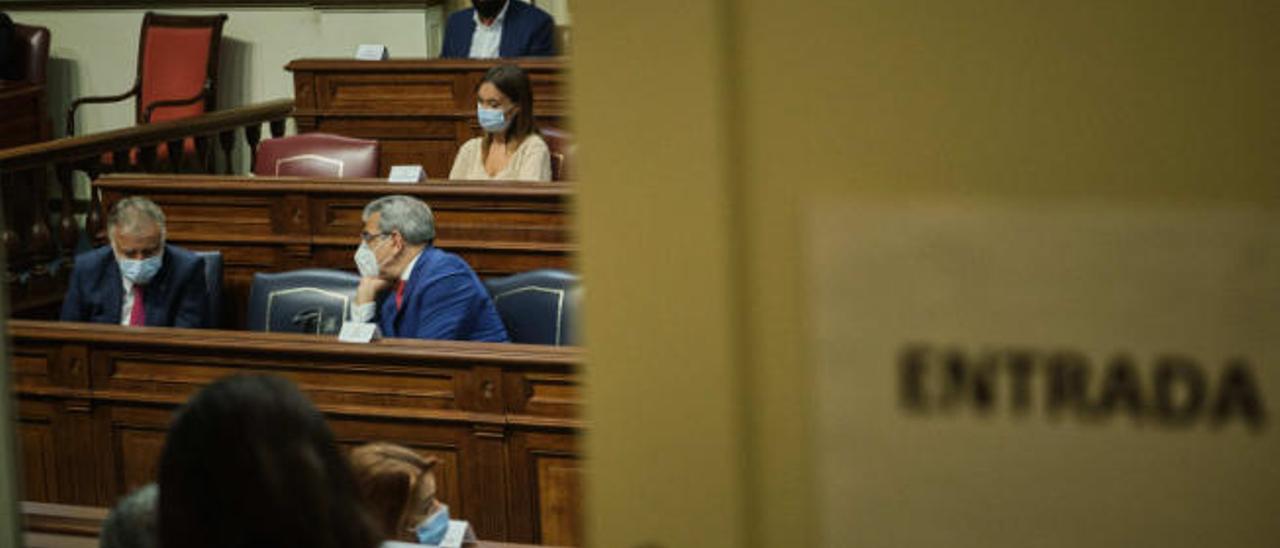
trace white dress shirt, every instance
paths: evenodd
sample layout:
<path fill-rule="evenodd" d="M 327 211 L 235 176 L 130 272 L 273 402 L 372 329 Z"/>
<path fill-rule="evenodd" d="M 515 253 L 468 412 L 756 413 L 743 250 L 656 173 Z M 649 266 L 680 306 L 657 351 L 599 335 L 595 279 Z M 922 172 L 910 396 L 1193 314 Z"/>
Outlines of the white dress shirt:
<path fill-rule="evenodd" d="M 122 303 L 121 318 L 120 325 L 126 326 L 130 325 L 131 316 L 136 294 L 134 290 L 134 284 L 122 275 L 123 294 Z"/>
<path fill-rule="evenodd" d="M 477 11 L 472 13 L 476 24 L 468 57 L 475 59 L 483 59 L 498 58 L 499 54 L 503 25 L 510 2 L 520 0 L 509 0 L 490 25 L 485 25 L 481 20 Z"/>
<path fill-rule="evenodd" d="M 352 321 L 359 323 L 367 323 L 372 321 L 375 316 L 377 301 L 375 300 L 370 302 L 361 304 L 353 304 L 351 308 Z M 420 251 L 409 263 L 401 274 L 400 280 L 407 285 L 409 278 L 418 259 L 421 255 Z"/>

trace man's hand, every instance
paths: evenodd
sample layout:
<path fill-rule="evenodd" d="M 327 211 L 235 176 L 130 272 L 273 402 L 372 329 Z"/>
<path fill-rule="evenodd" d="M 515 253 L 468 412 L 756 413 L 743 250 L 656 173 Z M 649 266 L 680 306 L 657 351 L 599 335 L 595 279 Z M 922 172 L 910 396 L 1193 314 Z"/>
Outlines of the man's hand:
<path fill-rule="evenodd" d="M 377 277 L 363 277 L 360 281 L 357 290 L 355 304 L 359 305 L 375 301 L 378 294 L 391 286 L 391 282 L 387 280 Z"/>

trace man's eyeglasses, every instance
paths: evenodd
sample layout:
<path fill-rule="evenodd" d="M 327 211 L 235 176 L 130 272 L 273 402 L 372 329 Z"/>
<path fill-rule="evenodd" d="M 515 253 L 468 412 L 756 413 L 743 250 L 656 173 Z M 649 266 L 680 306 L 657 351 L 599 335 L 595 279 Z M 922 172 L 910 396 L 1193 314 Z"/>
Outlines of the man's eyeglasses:
<path fill-rule="evenodd" d="M 388 236 L 388 233 L 374 233 L 372 234 L 362 231 L 361 236 L 362 240 L 366 243 L 370 243 L 374 240 L 380 237 Z"/>

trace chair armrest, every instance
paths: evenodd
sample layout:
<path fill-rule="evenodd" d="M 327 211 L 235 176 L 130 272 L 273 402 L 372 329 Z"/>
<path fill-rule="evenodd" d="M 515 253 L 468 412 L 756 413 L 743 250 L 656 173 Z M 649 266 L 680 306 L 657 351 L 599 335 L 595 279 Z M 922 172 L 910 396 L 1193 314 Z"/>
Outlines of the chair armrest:
<path fill-rule="evenodd" d="M 136 84 L 133 88 L 126 92 L 118 95 L 108 96 L 96 96 L 84 97 L 73 101 L 68 109 L 67 120 L 67 136 L 73 136 L 75 133 L 75 113 L 77 108 L 82 104 L 101 103 L 108 103 L 121 101 L 137 94 L 140 87 Z"/>
<path fill-rule="evenodd" d="M 206 98 L 211 89 L 211 82 L 206 80 L 205 84 L 197 94 L 189 98 L 183 99 L 156 101 L 144 106 L 143 119 L 143 123 L 150 123 L 153 113 L 156 109 L 161 107 L 184 106 L 189 105 Z"/>

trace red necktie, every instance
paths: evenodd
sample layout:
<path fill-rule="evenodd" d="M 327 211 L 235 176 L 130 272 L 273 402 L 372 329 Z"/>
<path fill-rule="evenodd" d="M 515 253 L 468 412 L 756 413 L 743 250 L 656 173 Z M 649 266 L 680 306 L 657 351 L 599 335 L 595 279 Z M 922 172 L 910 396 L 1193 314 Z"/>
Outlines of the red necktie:
<path fill-rule="evenodd" d="M 143 293 L 144 293 L 143 286 L 137 285 L 133 285 L 134 299 L 129 321 L 129 326 L 145 326 L 145 317 Z"/>
<path fill-rule="evenodd" d="M 396 289 L 396 307 L 398 312 L 402 308 L 403 297 L 405 282 L 403 279 L 398 282 Z"/>

